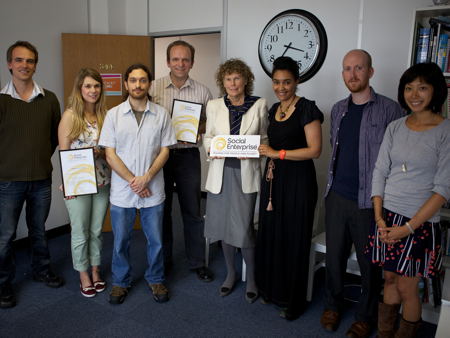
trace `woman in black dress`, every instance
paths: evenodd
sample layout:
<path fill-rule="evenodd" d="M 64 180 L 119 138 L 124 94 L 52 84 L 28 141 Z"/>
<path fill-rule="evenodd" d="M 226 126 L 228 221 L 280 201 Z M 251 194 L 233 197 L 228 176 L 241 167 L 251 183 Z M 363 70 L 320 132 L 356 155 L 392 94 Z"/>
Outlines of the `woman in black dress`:
<path fill-rule="evenodd" d="M 299 79 L 299 69 L 297 63 L 289 57 L 281 57 L 275 60 L 272 75 L 273 90 L 280 102 L 273 105 L 269 112 L 269 125 L 268 129 L 269 145 L 261 145 L 259 149 L 261 155 L 268 157 L 264 177 L 262 181 L 259 224 L 256 249 L 256 280 L 259 291 L 265 302 L 271 302 L 282 308 L 281 316 L 289 320 L 296 319 L 305 311 L 309 255 L 314 215 L 317 198 L 317 188 L 315 168 L 312 159 L 320 157 L 321 151 L 321 126 L 323 115 L 314 102 L 295 95 Z"/>

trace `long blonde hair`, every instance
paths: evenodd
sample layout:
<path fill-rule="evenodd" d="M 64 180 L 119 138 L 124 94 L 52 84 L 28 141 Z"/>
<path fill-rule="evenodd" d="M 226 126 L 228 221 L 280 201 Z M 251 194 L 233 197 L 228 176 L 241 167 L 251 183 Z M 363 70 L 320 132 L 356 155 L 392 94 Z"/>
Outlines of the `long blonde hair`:
<path fill-rule="evenodd" d="M 81 88 L 86 77 L 90 77 L 100 83 L 101 89 L 99 98 L 95 104 L 95 112 L 97 119 L 98 132 L 100 133 L 104 120 L 107 111 L 105 95 L 104 94 L 104 88 L 103 81 L 99 72 L 91 68 L 82 68 L 76 76 L 71 94 L 69 97 L 68 109 L 72 109 L 72 129 L 68 137 L 73 140 L 77 138 L 87 130 L 87 123 L 84 117 L 85 105 L 81 93 Z"/>

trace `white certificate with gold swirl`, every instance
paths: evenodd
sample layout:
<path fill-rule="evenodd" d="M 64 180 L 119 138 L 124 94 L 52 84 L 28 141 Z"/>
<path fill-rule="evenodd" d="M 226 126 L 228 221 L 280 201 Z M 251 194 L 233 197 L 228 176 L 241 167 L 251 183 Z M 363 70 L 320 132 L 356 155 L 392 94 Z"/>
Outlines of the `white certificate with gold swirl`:
<path fill-rule="evenodd" d="M 77 196 L 81 195 L 94 194 L 98 192 L 94 155 L 94 148 L 81 148 L 81 149 L 59 150 L 62 178 L 64 197 L 73 196 Z"/>
<path fill-rule="evenodd" d="M 249 158 L 259 158 L 259 153 L 258 148 L 260 144 L 260 135 L 216 135 L 212 140 L 210 148 L 210 157 L 226 157 Z"/>
<path fill-rule="evenodd" d="M 193 143 L 197 143 L 197 139 L 200 120 L 203 104 L 181 100 L 175 99 L 173 100 L 172 119 L 172 123 L 175 130 L 177 141 L 184 142 Z"/>

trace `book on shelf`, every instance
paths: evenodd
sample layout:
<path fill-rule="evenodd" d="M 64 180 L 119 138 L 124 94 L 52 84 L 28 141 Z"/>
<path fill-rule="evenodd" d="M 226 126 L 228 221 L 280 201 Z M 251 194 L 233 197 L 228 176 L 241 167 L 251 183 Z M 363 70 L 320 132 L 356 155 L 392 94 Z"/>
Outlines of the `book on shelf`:
<path fill-rule="evenodd" d="M 436 60 L 436 64 L 441 68 L 442 72 L 446 72 L 446 66 L 448 58 L 448 40 L 449 38 L 447 34 L 440 34 L 439 36 L 439 40 L 437 50 Z"/>
<path fill-rule="evenodd" d="M 429 27 L 424 27 L 419 23 L 417 23 L 416 30 L 416 41 L 413 58 L 415 63 L 432 62 L 436 63 L 440 67 L 443 72 L 450 72 L 450 65 L 449 61 L 450 47 L 449 39 L 450 33 L 450 17 L 446 16 L 439 16 L 435 17 L 431 17 L 428 21 Z"/>
<path fill-rule="evenodd" d="M 450 118 L 450 113 L 449 115 L 450 109 L 450 78 L 447 77 L 446 79 L 447 87 L 447 97 L 442 107 L 441 113 L 444 118 Z M 449 208 L 450 206 L 448 202 L 445 206 L 444 204 L 444 208 Z"/>

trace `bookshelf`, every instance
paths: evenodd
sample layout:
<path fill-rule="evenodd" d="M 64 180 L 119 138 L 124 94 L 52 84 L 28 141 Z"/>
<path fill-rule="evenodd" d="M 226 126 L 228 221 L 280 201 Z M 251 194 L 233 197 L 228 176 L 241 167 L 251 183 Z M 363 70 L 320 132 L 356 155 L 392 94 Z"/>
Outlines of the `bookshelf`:
<path fill-rule="evenodd" d="M 411 29 L 411 35 L 408 62 L 410 66 L 417 63 L 417 54 L 421 51 L 417 46 L 424 48 L 419 38 L 420 32 L 420 28 L 430 28 L 430 18 L 443 17 L 450 17 L 450 5 L 442 5 L 440 6 L 432 6 L 425 8 L 414 9 L 413 17 L 413 21 Z M 450 70 L 450 43 L 450 39 L 448 39 L 446 54 L 447 61 L 446 66 L 442 65 L 444 74 L 447 80 L 449 91 L 449 98 L 443 109 L 443 115 L 450 119 Z M 423 320 L 436 324 L 438 323 L 441 310 L 441 306 L 434 307 L 428 303 L 423 304 L 422 317 Z M 445 33 L 450 37 L 450 29 L 442 29 L 437 30 L 435 25 L 434 30 L 430 32 L 429 39 L 433 41 L 433 35 L 437 35 L 435 42 L 437 42 L 436 49 L 433 54 L 433 50 L 429 45 L 425 56 L 430 59 L 435 55 L 435 59 L 429 60 L 435 62 L 441 66 L 438 61 L 439 37 L 436 33 Z M 450 256 L 444 256 L 443 265 L 447 272 L 443 293 L 450 292 L 444 288 L 449 284 L 450 277 L 449 275 L 450 269 Z M 442 219 L 450 220 L 450 209 L 442 208 L 440 214 Z M 447 27 L 450 28 L 450 19 Z"/>
<path fill-rule="evenodd" d="M 410 49 L 408 64 L 413 65 L 417 59 L 415 59 L 417 48 L 419 27 L 430 28 L 429 19 L 441 16 L 446 16 L 450 17 L 450 5 L 446 5 L 444 6 L 433 6 L 425 8 L 416 9 L 413 16 L 413 23 L 411 32 Z M 444 72 L 445 77 L 450 77 L 450 72 Z M 450 30 L 446 33 L 450 35 Z"/>

